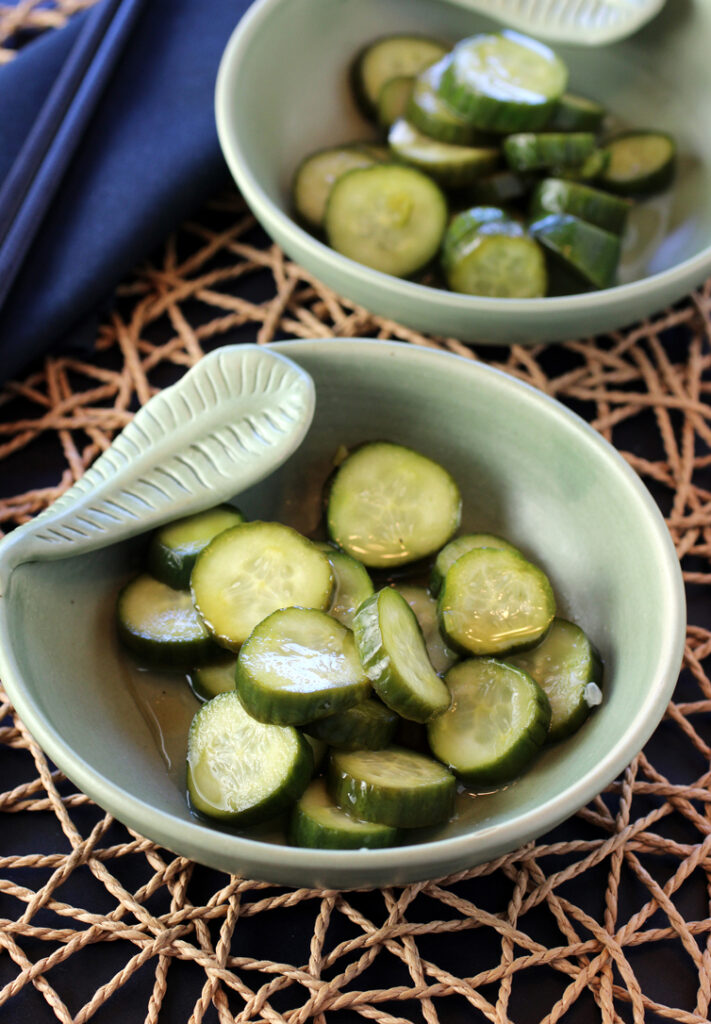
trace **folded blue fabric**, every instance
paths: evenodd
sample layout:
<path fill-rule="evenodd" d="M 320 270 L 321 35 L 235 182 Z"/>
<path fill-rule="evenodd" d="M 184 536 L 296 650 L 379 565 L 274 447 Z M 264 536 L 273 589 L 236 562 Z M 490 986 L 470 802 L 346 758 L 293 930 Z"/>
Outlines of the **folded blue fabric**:
<path fill-rule="evenodd" d="M 0 378 L 13 377 L 38 355 L 81 334 L 82 323 L 104 303 L 122 276 L 229 179 L 214 127 L 213 94 L 219 59 L 231 32 L 251 0 L 150 0 L 140 17 L 57 192 L 52 205 L 0 312 Z M 66 28 L 51 32 L 25 47 L 13 61 L 0 69 L 0 94 L 3 98 L 3 123 L 0 127 L 0 181 L 4 177 L 80 29 L 83 15 L 78 15 Z"/>

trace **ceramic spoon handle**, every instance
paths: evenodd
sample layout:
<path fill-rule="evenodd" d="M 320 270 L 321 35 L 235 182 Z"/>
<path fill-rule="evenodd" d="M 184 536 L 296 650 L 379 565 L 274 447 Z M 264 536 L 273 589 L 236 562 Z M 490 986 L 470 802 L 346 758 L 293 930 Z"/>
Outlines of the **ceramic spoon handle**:
<path fill-rule="evenodd" d="M 251 344 L 221 348 L 206 356 L 176 384 L 155 395 L 88 470 L 83 477 L 45 511 L 0 542 L 0 593 L 4 593 L 11 571 L 20 563 L 78 555 L 155 528 L 167 521 L 205 509 L 234 496 L 269 475 L 290 456 L 302 441 L 312 420 L 315 402 L 313 382 L 307 373 L 287 358 Z"/>

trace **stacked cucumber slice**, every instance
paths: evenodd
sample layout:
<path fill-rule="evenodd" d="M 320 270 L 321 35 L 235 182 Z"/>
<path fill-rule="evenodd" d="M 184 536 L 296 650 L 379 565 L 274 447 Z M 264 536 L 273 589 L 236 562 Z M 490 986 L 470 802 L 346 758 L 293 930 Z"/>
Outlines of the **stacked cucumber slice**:
<path fill-rule="evenodd" d="M 393 442 L 369 442 L 338 456 L 329 483 L 326 518 L 330 542 L 312 541 L 279 522 L 249 522 L 227 505 L 162 528 L 151 539 L 149 565 L 161 567 L 155 552 L 185 550 L 194 563 L 188 581 L 178 573 L 176 588 L 145 572 L 123 587 L 116 606 L 120 639 L 142 663 L 169 670 L 186 669 L 191 690 L 202 703 L 187 737 L 187 789 L 191 808 L 200 816 L 241 828 L 288 813 L 288 837 L 297 845 L 347 849 L 381 847 L 411 841 L 417 829 L 438 826 L 453 816 L 458 786 L 482 792 L 510 781 L 528 768 L 546 742 L 571 735 L 601 699 L 601 661 L 581 627 L 556 616 L 556 599 L 546 574 L 510 542 L 492 533 L 458 533 L 461 515 L 460 489 L 446 469 L 425 455 Z"/>
<path fill-rule="evenodd" d="M 530 298 L 615 285 L 626 217 L 633 201 L 667 188 L 673 180 L 676 144 L 668 134 L 656 131 L 627 131 L 614 137 L 605 131 L 607 112 L 597 101 L 567 91 L 568 71 L 561 59 L 546 45 L 512 31 L 471 36 L 450 48 L 438 40 L 414 35 L 388 35 L 363 48 L 350 69 L 355 101 L 388 143 L 377 149 L 362 142 L 336 146 L 305 157 L 294 175 L 292 194 L 296 216 L 340 253 L 383 273 L 409 278 L 427 270 L 431 281 L 457 292 L 492 297 Z M 498 217 L 465 216 L 493 206 Z"/>

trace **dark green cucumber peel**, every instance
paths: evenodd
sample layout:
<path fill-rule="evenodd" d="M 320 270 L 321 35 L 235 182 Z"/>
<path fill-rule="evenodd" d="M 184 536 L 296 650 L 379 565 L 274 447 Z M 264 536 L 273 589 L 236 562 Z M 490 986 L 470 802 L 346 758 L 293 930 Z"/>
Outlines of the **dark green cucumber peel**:
<path fill-rule="evenodd" d="M 406 117 L 419 131 L 433 139 L 450 144 L 466 146 L 482 144 L 482 137 L 491 145 L 491 136 L 487 139 L 460 114 L 453 110 L 439 94 L 442 76 L 450 59 L 450 54 L 424 70 L 415 78 L 406 113 Z"/>
<path fill-rule="evenodd" d="M 560 98 L 554 108 L 551 117 L 546 126 L 546 130 L 560 132 L 597 132 L 600 128 L 607 112 L 602 105 L 588 98 L 565 92 Z"/>
<path fill-rule="evenodd" d="M 596 144 L 595 136 L 591 133 L 559 133 L 555 132 L 535 133 L 528 132 L 509 135 L 503 142 L 503 153 L 512 170 L 521 173 L 543 170 L 553 167 L 567 166 L 578 167 L 594 152 Z"/>
<path fill-rule="evenodd" d="M 244 521 L 244 517 L 240 511 L 232 506 L 225 504 L 171 522 L 158 529 L 152 536 L 147 555 L 148 571 L 157 579 L 175 589 L 189 589 L 190 576 L 198 555 L 217 534 Z"/>
<path fill-rule="evenodd" d="M 479 177 L 494 170 L 500 162 L 500 154 L 497 148 L 456 145 L 432 139 L 425 135 L 404 118 L 400 118 L 391 125 L 388 135 L 388 144 L 396 157 L 428 174 L 443 187 L 460 187 L 471 184 Z"/>
<path fill-rule="evenodd" d="M 399 840 L 400 834 L 396 827 L 360 820 L 350 815 L 331 800 L 322 777 L 312 782 L 297 802 L 292 813 L 289 832 L 289 840 L 292 845 L 315 848 L 340 849 L 384 848 L 395 845 Z"/>
<path fill-rule="evenodd" d="M 363 749 L 380 749 L 387 746 L 392 742 L 398 723 L 398 716 L 378 700 L 369 698 L 340 712 L 307 724 L 303 729 L 310 735 L 324 741 L 333 748 L 350 750 Z"/>
<path fill-rule="evenodd" d="M 550 214 L 533 222 L 529 228 L 533 236 L 556 258 L 562 261 L 588 283 L 599 289 L 611 287 L 615 283 L 621 248 L 619 236 L 569 214 Z"/>
<path fill-rule="evenodd" d="M 581 183 L 552 178 L 546 178 L 538 184 L 531 199 L 530 217 L 533 222 L 552 214 L 570 214 L 610 232 L 620 235 L 624 230 L 631 204 L 626 200 L 599 189 Z"/>
<path fill-rule="evenodd" d="M 670 185 L 674 177 L 676 161 L 676 144 L 673 138 L 665 132 L 641 131 L 631 131 L 623 133 L 608 141 L 605 148 L 609 155 L 609 162 L 600 179 L 603 187 L 623 195 L 650 195 L 665 189 Z"/>

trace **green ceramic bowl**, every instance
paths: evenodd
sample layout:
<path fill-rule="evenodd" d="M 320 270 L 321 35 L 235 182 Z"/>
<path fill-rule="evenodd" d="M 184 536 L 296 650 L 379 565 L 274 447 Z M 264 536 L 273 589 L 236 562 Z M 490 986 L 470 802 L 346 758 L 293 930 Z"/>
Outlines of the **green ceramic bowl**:
<path fill-rule="evenodd" d="M 391 32 L 422 32 L 453 41 L 478 31 L 501 28 L 482 16 L 439 0 L 258 0 L 238 25 L 224 52 L 216 87 L 216 117 L 221 146 L 238 187 L 264 228 L 294 259 L 335 290 L 371 310 L 422 331 L 473 341 L 530 343 L 584 336 L 620 327 L 664 308 L 690 291 L 711 273 L 711 134 L 711 69 L 707 42 L 711 35 L 711 0 L 669 3 L 660 16 L 631 38 L 607 47 L 556 47 L 570 67 L 571 88 L 604 102 L 625 124 L 669 130 L 678 141 L 681 156 L 677 181 L 672 192 L 641 204 L 631 219 L 618 287 L 589 294 L 529 300 L 497 299 L 460 295 L 387 276 L 343 257 L 309 234 L 292 219 L 289 186 L 294 169 L 305 155 L 323 146 L 364 137 L 372 131 L 358 114 L 348 90 L 347 67 L 361 44 Z"/>
<path fill-rule="evenodd" d="M 183 789 L 187 723 L 197 706 L 182 678 L 138 672 L 115 638 L 114 613 L 117 590 L 136 570 L 146 546 L 141 537 L 78 557 L 19 565 L 0 604 L 0 673 L 22 718 L 52 759 L 73 781 L 120 820 L 172 850 L 213 867 L 289 885 L 355 886 L 400 883 L 463 869 L 510 851 L 568 817 L 612 780 L 645 743 L 664 712 L 678 674 L 684 641 L 685 605 L 679 564 L 663 519 L 645 487 L 615 450 L 579 418 L 545 395 L 497 371 L 456 356 L 394 343 L 350 339 L 285 342 L 272 346 L 306 369 L 316 383 L 316 416 L 303 444 L 279 471 L 238 497 L 247 517 L 277 518 L 310 533 L 321 516 L 321 489 L 336 447 L 384 437 L 419 449 L 448 467 L 461 486 L 464 500 L 464 529 L 496 532 L 511 539 L 546 570 L 554 584 L 561 613 L 581 623 L 601 651 L 605 664 L 604 701 L 575 736 L 547 750 L 524 777 L 497 794 L 463 800 L 458 819 L 439 831 L 417 833 L 417 843 L 393 850 L 346 852 L 288 848 L 262 831 L 260 839 L 202 824 L 189 813 Z"/>

